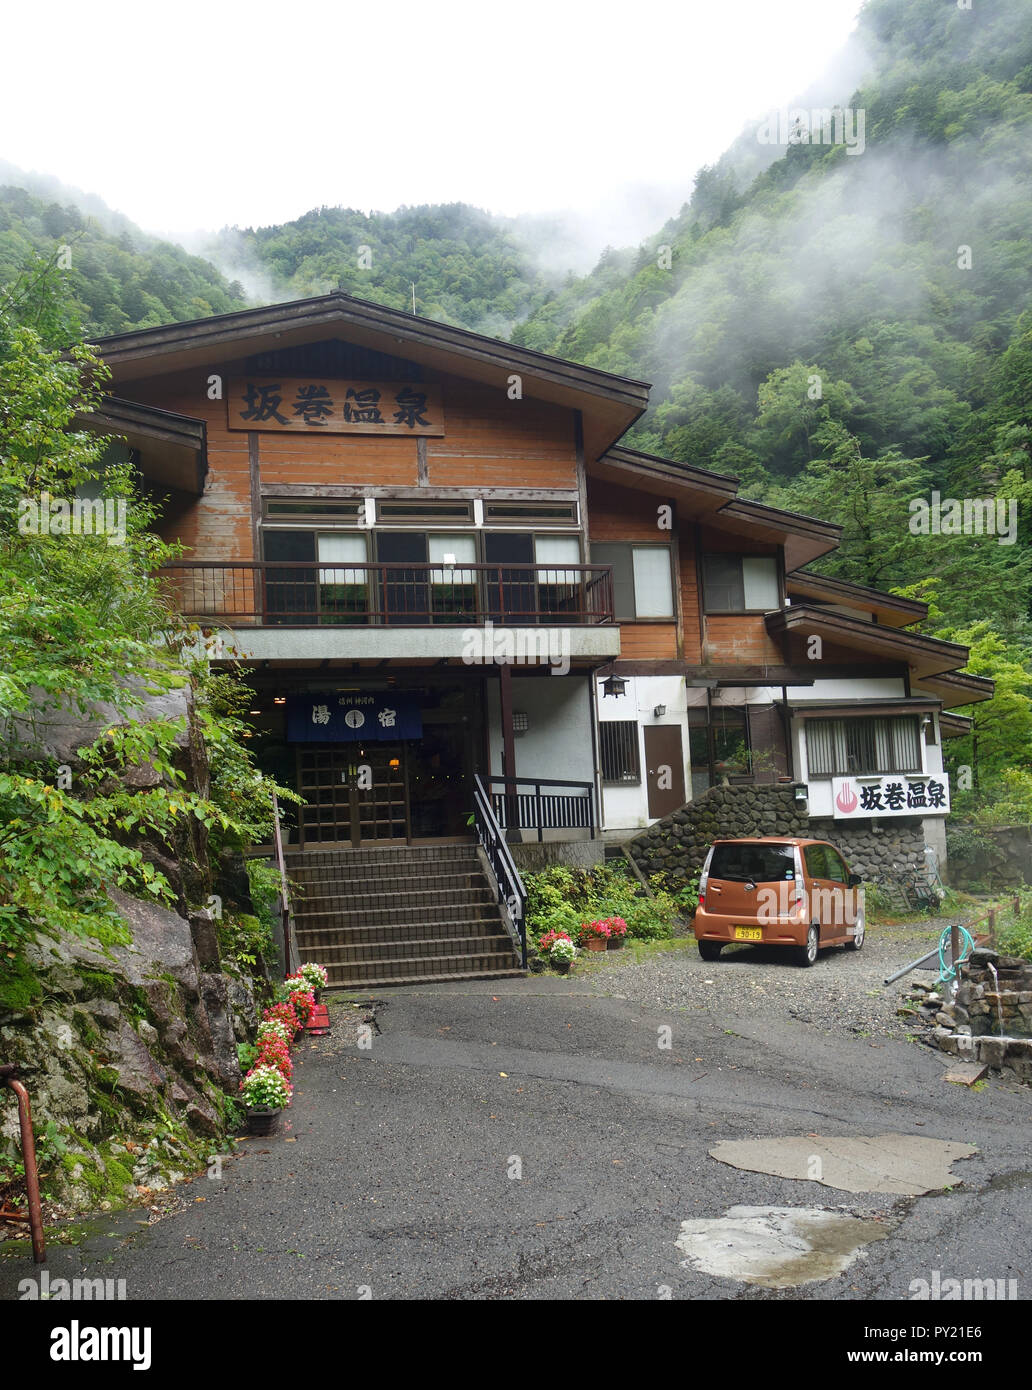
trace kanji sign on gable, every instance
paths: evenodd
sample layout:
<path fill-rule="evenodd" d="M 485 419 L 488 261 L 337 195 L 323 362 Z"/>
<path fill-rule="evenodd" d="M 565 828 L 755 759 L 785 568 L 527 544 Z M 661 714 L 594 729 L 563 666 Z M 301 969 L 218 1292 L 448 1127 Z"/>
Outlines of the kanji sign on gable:
<path fill-rule="evenodd" d="M 833 805 L 835 819 L 862 819 L 870 817 L 899 816 L 923 817 L 948 814 L 950 807 L 949 777 L 946 773 L 925 774 L 892 774 L 879 777 L 842 777 L 833 779 Z"/>
<path fill-rule="evenodd" d="M 439 386 L 417 382 L 378 382 L 274 376 L 253 376 L 231 379 L 227 397 L 228 428 L 235 430 L 269 430 L 318 433 L 444 435 L 444 421 Z"/>

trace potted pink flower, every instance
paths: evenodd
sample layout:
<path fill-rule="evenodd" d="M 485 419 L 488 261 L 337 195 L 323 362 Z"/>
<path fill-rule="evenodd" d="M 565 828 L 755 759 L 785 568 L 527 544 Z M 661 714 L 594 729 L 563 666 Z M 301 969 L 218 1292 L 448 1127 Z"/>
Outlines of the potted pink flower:
<path fill-rule="evenodd" d="M 608 919 L 609 933 L 607 945 L 610 950 L 623 948 L 627 934 L 627 924 L 623 918 L 614 916 Z"/>

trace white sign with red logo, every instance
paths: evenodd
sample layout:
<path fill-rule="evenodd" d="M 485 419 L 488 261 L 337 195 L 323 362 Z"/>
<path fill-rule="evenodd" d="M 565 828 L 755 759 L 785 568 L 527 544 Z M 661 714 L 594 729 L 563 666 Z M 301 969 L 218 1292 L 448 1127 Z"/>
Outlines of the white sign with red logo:
<path fill-rule="evenodd" d="M 936 816 L 949 814 L 950 808 L 949 778 L 947 773 L 933 773 L 928 775 L 894 774 L 878 777 L 841 777 L 833 779 L 833 811 L 835 819 L 856 819 L 891 816 Z"/>

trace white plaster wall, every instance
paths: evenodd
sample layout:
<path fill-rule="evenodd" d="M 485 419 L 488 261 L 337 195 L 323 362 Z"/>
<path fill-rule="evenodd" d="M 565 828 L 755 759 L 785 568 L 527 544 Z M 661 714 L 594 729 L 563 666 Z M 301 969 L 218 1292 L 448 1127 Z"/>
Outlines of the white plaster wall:
<path fill-rule="evenodd" d="M 529 729 L 515 737 L 516 774 L 537 778 L 571 778 L 577 781 L 593 781 L 595 776 L 588 676 L 521 678 L 515 675 L 512 680 L 512 708 L 528 715 Z M 502 741 L 498 681 L 488 681 L 488 721 L 491 773 L 502 774 Z"/>
<path fill-rule="evenodd" d="M 599 721 L 635 719 L 638 723 L 639 763 L 642 775 L 640 783 L 602 784 L 603 826 L 605 830 L 624 830 L 642 828 L 651 823 L 648 816 L 644 730 L 647 726 L 677 725 L 681 730 L 683 772 L 686 798 L 691 796 L 687 718 L 688 705 L 705 705 L 705 690 L 687 690 L 683 675 L 629 677 L 624 696 L 603 696 L 601 678 L 595 682 Z M 653 712 L 658 705 L 665 705 L 665 713 L 657 717 Z"/>

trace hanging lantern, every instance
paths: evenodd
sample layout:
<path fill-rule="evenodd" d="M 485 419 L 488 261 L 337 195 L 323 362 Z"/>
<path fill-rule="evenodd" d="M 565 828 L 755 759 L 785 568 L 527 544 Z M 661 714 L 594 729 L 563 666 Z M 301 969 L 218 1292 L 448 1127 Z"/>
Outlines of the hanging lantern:
<path fill-rule="evenodd" d="M 618 698 L 626 693 L 627 679 L 616 675 L 611 675 L 602 682 L 603 697 L 606 697 L 611 695 Z"/>

